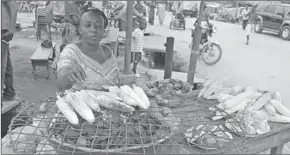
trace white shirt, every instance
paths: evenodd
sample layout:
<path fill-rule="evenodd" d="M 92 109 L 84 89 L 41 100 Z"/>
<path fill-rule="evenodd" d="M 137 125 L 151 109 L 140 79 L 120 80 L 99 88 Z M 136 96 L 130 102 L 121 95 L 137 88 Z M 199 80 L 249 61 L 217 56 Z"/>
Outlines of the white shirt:
<path fill-rule="evenodd" d="M 248 20 L 249 17 L 247 15 L 249 12 L 249 10 L 244 9 L 242 12 L 243 20 Z"/>

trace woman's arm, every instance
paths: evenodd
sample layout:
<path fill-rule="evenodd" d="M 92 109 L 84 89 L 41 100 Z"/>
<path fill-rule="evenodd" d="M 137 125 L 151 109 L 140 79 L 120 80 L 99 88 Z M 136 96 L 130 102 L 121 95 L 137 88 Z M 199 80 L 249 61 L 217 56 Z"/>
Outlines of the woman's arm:
<path fill-rule="evenodd" d="M 68 76 L 70 75 L 68 75 L 69 65 L 68 67 L 64 67 L 60 69 L 57 73 L 57 77 L 56 82 L 58 90 L 61 92 L 65 90 L 66 90 L 70 89 L 73 85 L 74 84 L 70 81 Z"/>

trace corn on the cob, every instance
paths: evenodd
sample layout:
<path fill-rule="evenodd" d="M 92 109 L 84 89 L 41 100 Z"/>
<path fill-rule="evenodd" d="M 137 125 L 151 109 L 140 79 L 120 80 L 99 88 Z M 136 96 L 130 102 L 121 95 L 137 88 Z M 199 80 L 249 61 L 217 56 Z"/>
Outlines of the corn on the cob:
<path fill-rule="evenodd" d="M 276 92 L 273 93 L 273 95 L 272 99 L 279 100 L 277 101 L 282 102 L 282 98 L 280 93 L 276 91 Z"/>
<path fill-rule="evenodd" d="M 263 95 L 250 107 L 249 108 L 250 110 L 254 110 L 255 111 L 260 109 L 266 104 L 267 104 L 272 97 L 272 94 L 271 93 L 267 93 Z"/>
<path fill-rule="evenodd" d="M 120 101 L 105 95 L 106 94 L 101 94 L 103 95 L 94 96 L 96 102 L 102 107 L 113 110 L 118 110 L 124 112 L 132 112 L 136 110 L 133 107 L 126 104 Z"/>
<path fill-rule="evenodd" d="M 256 99 L 261 96 L 261 93 L 255 92 L 242 92 L 244 93 L 240 93 L 240 94 L 229 99 L 223 103 L 222 103 L 218 106 L 220 106 L 220 108 L 224 109 L 228 109 L 232 107 L 233 107 L 238 104 L 242 101 L 246 99 Z"/>
<path fill-rule="evenodd" d="M 90 95 L 89 94 L 87 91 L 81 90 L 83 91 L 75 92 L 75 93 L 79 98 L 79 99 L 85 103 L 94 111 L 98 112 L 100 111 L 100 107 L 98 103 L 94 101 L 94 98 Z"/>
<path fill-rule="evenodd" d="M 242 86 L 237 85 L 237 86 L 232 87 L 231 90 L 230 94 L 235 96 L 244 91 L 244 87 Z"/>
<path fill-rule="evenodd" d="M 269 103 L 274 106 L 277 111 L 284 116 L 290 117 L 290 110 L 280 102 L 277 100 L 271 99 Z"/>
<path fill-rule="evenodd" d="M 97 96 L 100 95 L 105 94 L 105 95 L 118 100 L 121 101 L 123 100 L 118 96 L 117 92 L 106 92 L 102 91 L 88 90 L 82 90 L 93 96 Z"/>
<path fill-rule="evenodd" d="M 133 85 L 133 89 L 134 91 L 146 105 L 148 110 L 149 106 L 150 108 L 150 103 L 149 99 L 143 90 L 143 89 L 135 85 Z"/>
<path fill-rule="evenodd" d="M 284 116 L 277 114 L 274 116 L 269 116 L 269 121 L 273 122 L 284 123 L 290 123 L 290 117 Z"/>
<path fill-rule="evenodd" d="M 77 116 L 73 109 L 70 105 L 65 99 L 58 96 L 57 95 L 58 100 L 56 101 L 56 105 L 60 111 L 67 119 L 70 123 L 75 125 L 79 124 L 79 121 Z"/>
<path fill-rule="evenodd" d="M 146 102 L 145 104 L 142 100 L 143 99 L 139 99 L 141 98 L 137 95 L 136 94 L 131 87 L 127 86 L 128 85 L 124 85 L 119 88 L 124 92 L 128 94 L 126 95 L 128 95 L 137 101 L 138 105 L 139 108 L 143 110 L 146 110 L 147 108 Z"/>
<path fill-rule="evenodd" d="M 198 97 L 202 97 L 208 88 L 210 84 L 211 84 L 215 81 L 212 80 L 208 80 L 204 82 L 203 87 L 198 95 Z"/>
<path fill-rule="evenodd" d="M 93 113 L 89 106 L 85 103 L 80 100 L 73 92 L 69 92 L 66 96 L 66 100 L 70 103 L 76 112 L 83 118 L 90 123 L 93 123 L 95 120 L 94 114 Z"/>
<path fill-rule="evenodd" d="M 267 112 L 272 116 L 274 116 L 276 113 L 275 107 L 271 104 L 269 102 L 264 106 Z"/>

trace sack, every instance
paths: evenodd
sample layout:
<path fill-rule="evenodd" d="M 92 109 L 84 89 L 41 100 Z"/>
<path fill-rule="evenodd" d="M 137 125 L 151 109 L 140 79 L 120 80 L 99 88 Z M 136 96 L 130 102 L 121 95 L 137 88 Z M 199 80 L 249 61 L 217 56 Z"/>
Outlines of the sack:
<path fill-rule="evenodd" d="M 47 48 L 51 48 L 52 46 L 52 41 L 50 40 L 44 40 L 41 44 L 41 46 Z"/>

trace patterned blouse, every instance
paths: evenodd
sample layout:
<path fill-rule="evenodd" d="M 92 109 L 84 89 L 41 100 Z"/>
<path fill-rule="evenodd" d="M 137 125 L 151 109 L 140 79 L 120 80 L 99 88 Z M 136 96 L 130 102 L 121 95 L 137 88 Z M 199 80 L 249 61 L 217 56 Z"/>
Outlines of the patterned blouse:
<path fill-rule="evenodd" d="M 96 84 L 101 86 L 107 84 L 111 84 L 110 81 L 117 85 L 120 74 L 118 66 L 118 62 L 116 58 L 111 51 L 111 55 L 105 62 L 101 63 L 98 62 L 84 54 L 76 45 L 72 44 L 68 44 L 63 50 L 60 55 L 58 63 L 58 71 L 64 67 L 69 66 L 75 63 L 79 64 L 84 70 L 87 76 L 87 80 L 83 83 L 88 85 L 92 84 Z M 109 47 L 105 45 L 101 45 L 101 48 L 105 50 L 105 48 L 109 49 Z"/>

